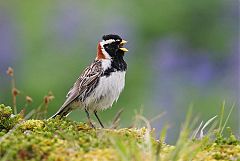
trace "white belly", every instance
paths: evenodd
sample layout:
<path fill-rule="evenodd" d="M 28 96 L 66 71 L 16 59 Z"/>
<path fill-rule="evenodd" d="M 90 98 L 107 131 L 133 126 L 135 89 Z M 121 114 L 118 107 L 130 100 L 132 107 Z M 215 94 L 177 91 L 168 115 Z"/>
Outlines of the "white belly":
<path fill-rule="evenodd" d="M 84 104 L 86 108 L 92 111 L 97 110 L 103 110 L 108 108 L 111 107 L 115 100 L 116 102 L 118 98 L 124 87 L 125 83 L 125 72 L 113 72 L 115 73 L 111 73 L 111 75 L 107 77 L 101 77 L 101 78 L 98 85 L 91 95 L 84 101 Z"/>

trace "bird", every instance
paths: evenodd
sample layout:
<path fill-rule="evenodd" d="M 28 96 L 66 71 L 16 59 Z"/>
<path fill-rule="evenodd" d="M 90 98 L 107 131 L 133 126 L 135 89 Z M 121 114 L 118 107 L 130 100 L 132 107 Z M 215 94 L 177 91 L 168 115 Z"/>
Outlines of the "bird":
<path fill-rule="evenodd" d="M 119 36 L 115 34 L 109 34 L 107 35 L 103 35 L 101 40 L 97 43 L 97 52 L 95 60 L 83 71 L 67 94 L 65 101 L 56 113 L 50 118 L 54 118 L 57 116 L 63 117 L 67 117 L 73 110 L 79 108 L 85 111 L 89 123 L 94 129 L 95 127 L 91 121 L 90 113 L 94 113 L 94 114 L 102 128 L 104 128 L 104 126 L 97 114 L 97 112 L 110 108 L 118 99 L 125 86 L 125 76 L 127 69 L 127 64 L 123 58 L 128 49 L 123 46 L 128 42 Z"/>

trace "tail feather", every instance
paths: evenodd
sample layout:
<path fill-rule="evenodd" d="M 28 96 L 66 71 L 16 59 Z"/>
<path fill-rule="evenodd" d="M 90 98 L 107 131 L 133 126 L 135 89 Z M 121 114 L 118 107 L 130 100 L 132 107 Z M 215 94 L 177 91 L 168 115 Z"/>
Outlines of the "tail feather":
<path fill-rule="evenodd" d="M 61 107 L 54 115 L 49 118 L 49 119 L 54 118 L 57 116 L 60 116 L 60 118 L 65 117 L 67 117 L 71 112 L 72 110 L 73 109 L 68 106 L 64 107 Z"/>

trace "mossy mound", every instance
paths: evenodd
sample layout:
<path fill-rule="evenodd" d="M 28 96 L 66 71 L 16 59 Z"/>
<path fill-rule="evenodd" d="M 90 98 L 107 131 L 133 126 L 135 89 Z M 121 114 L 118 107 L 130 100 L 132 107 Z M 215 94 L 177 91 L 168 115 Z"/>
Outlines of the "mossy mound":
<path fill-rule="evenodd" d="M 94 158 L 112 160 L 117 160 L 118 156 L 117 157 L 111 142 L 111 138 L 118 137 L 125 141 L 127 146 L 129 140 L 133 139 L 137 142 L 141 143 L 141 138 L 144 133 L 144 129 L 137 130 L 135 129 L 107 130 L 95 130 L 91 128 L 85 124 L 67 120 L 52 119 L 50 120 L 29 120 L 22 122 L 18 128 L 10 135 L 5 138 L 1 143 L 1 157 L 6 157 L 11 160 L 21 159 L 24 160 L 34 159 L 35 160 L 69 160 L 70 157 L 72 161 L 73 160 L 81 160 L 79 159 L 85 160 L 88 158 Z"/>
<path fill-rule="evenodd" d="M 167 160 L 173 156 L 175 148 L 174 146 L 170 146 L 160 142 L 153 137 L 150 131 L 145 128 L 138 129 L 134 128 L 129 129 L 125 128 L 116 130 L 114 129 L 93 129 L 84 123 L 72 121 L 66 119 L 32 120 L 24 120 L 20 114 L 16 115 L 13 115 L 10 107 L 5 107 L 4 105 L 0 105 L 0 131 L 1 135 L 0 140 L 0 154 L 1 160 L 55 160 L 59 161 L 64 160 L 86 161 L 91 160 L 107 161 L 130 160 L 134 160 L 138 161 L 143 160 L 149 161 L 158 159 Z M 226 160 L 240 158 L 240 148 L 239 141 L 231 145 L 208 144 L 208 146 L 204 146 L 197 154 L 194 160 L 202 160 L 203 156 L 210 160 L 219 159 Z M 185 160 L 179 155 L 178 159 Z"/>
<path fill-rule="evenodd" d="M 0 126 L 0 131 L 2 135 L 0 139 L 0 157 L 9 160 L 84 160 L 119 160 L 120 157 L 116 147 L 124 145 L 126 147 L 132 144 L 143 144 L 146 131 L 146 128 L 136 129 L 128 129 L 126 128 L 117 130 L 113 129 L 94 129 L 84 123 L 72 121 L 65 119 L 58 119 L 60 118 L 45 120 L 24 120 L 21 115 L 13 115 L 11 108 L 1 105 Z M 151 138 L 152 143 L 156 145 L 159 143 Z"/>

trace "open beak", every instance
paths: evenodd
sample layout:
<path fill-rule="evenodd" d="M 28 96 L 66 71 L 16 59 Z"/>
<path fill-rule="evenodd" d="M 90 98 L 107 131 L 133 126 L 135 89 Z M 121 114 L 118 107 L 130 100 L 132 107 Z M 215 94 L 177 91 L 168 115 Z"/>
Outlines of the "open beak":
<path fill-rule="evenodd" d="M 122 40 L 120 44 L 120 48 L 119 49 L 125 52 L 129 51 L 127 50 L 129 49 L 127 49 L 122 46 L 128 42 L 126 40 Z"/>

